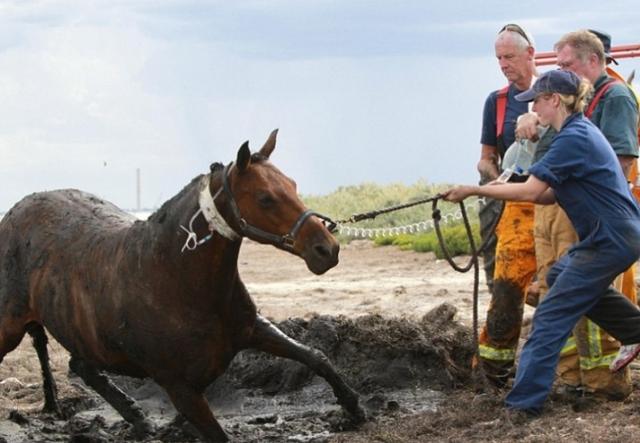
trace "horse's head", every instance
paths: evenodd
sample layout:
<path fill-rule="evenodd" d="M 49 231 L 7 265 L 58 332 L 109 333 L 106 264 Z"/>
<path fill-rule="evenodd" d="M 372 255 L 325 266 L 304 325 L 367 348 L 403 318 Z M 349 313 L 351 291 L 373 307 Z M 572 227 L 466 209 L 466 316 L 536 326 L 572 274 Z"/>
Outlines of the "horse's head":
<path fill-rule="evenodd" d="M 235 163 L 226 167 L 222 172 L 223 182 L 218 206 L 230 227 L 237 233 L 262 243 L 270 244 L 302 257 L 311 271 L 316 274 L 321 274 L 338 264 L 339 245 L 324 223 L 328 218 L 308 210 L 297 195 L 295 182 L 284 174 L 270 162 L 269 158 L 275 147 L 277 130 L 274 130 L 260 151 L 252 154 L 246 141 L 239 149 Z M 219 181 L 215 186 L 212 179 L 209 190 L 216 193 L 220 187 Z"/>

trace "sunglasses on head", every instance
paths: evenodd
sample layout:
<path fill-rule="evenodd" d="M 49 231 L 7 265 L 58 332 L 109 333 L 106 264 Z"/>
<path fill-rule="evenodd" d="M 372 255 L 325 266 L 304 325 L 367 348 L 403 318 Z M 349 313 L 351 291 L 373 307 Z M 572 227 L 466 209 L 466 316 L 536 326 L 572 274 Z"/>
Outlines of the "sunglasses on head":
<path fill-rule="evenodd" d="M 519 25 L 515 24 L 506 24 L 499 32 L 499 34 L 505 31 L 509 31 L 514 32 L 518 34 L 524 38 L 529 45 L 533 45 L 532 44 L 529 38 L 524 30 Z"/>

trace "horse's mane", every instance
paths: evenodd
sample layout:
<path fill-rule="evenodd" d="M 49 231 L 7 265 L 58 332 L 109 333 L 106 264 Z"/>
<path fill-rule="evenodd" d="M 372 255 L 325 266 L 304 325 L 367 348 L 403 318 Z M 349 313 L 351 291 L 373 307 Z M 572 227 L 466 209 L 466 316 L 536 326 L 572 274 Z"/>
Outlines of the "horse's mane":
<path fill-rule="evenodd" d="M 161 207 L 148 217 L 148 221 L 156 223 L 162 223 L 166 218 L 168 214 L 184 196 L 200 183 L 204 174 L 200 174 L 191 180 L 180 192 L 170 199 L 163 203 Z"/>
<path fill-rule="evenodd" d="M 201 174 L 192 179 L 190 183 L 185 186 L 179 193 L 164 203 L 162 205 L 159 209 L 149 216 L 148 221 L 157 223 L 161 223 L 165 220 L 171 209 L 175 207 L 178 202 L 200 182 L 204 174 Z M 258 152 L 256 152 L 251 155 L 251 163 L 261 163 L 267 161 L 269 158 Z M 210 170 L 212 174 L 220 173 L 224 171 L 225 165 L 219 162 L 215 162 L 210 165 Z"/>

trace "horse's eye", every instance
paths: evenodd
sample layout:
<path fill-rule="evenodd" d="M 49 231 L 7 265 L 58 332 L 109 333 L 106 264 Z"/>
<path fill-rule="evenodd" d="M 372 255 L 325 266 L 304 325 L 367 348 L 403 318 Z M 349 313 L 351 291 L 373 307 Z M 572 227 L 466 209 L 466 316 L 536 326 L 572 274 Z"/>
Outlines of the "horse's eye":
<path fill-rule="evenodd" d="M 270 208 L 274 206 L 276 202 L 274 198 L 271 195 L 267 194 L 261 194 L 259 195 L 258 196 L 258 202 L 261 207 L 266 209 Z"/>

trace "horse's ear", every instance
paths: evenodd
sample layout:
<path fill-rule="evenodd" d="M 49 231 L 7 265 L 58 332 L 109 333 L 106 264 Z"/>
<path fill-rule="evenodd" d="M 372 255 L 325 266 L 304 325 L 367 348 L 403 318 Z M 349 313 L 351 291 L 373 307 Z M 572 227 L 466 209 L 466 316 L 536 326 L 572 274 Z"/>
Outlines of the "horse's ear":
<path fill-rule="evenodd" d="M 275 148 L 278 129 L 274 129 L 271 133 L 264 145 L 260 150 L 260 154 L 266 158 L 270 158 L 269 157 Z"/>
<path fill-rule="evenodd" d="M 245 141 L 239 149 L 237 156 L 236 162 L 236 166 L 240 172 L 244 171 L 250 163 L 251 159 L 251 154 L 248 141 Z"/>

